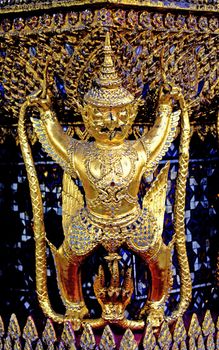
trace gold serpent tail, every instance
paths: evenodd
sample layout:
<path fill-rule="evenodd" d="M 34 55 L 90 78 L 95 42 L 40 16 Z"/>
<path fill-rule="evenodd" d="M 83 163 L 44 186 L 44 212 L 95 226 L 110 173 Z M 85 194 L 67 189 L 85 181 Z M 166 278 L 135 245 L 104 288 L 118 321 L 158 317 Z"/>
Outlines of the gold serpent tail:
<path fill-rule="evenodd" d="M 174 210 L 174 216 L 175 220 L 174 225 L 175 234 L 171 244 L 175 244 L 177 253 L 179 266 L 180 270 L 180 280 L 181 284 L 180 291 L 180 300 L 179 304 L 177 308 L 167 320 L 169 322 L 173 321 L 182 315 L 186 310 L 191 300 L 192 290 L 192 283 L 191 281 L 189 263 L 186 248 L 185 221 L 185 210 L 186 188 L 187 177 L 188 173 L 189 155 L 190 131 L 189 119 L 187 110 L 183 108 L 182 115 L 182 119 L 181 123 L 182 131 L 180 139 L 179 153 L 180 151 L 179 160 L 179 167 L 177 180 L 176 187 L 176 194 Z"/>
<path fill-rule="evenodd" d="M 64 321 L 64 316 L 54 312 L 50 304 L 47 287 L 46 264 L 46 237 L 44 223 L 43 205 L 42 200 L 40 188 L 38 180 L 30 146 L 28 140 L 25 128 L 25 119 L 26 109 L 28 106 L 27 100 L 22 106 L 20 112 L 18 126 L 18 132 L 21 149 L 27 173 L 29 184 L 33 215 L 34 223 L 34 229 L 35 247 L 36 251 L 35 255 L 36 273 L 36 286 L 39 303 L 45 315 L 53 319 L 53 321 L 60 323 Z"/>

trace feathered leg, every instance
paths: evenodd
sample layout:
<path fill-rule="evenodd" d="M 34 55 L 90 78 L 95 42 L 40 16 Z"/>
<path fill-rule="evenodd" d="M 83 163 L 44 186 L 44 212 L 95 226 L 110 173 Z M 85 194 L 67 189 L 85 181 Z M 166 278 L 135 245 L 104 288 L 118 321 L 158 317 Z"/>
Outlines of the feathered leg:
<path fill-rule="evenodd" d="M 57 279 L 61 297 L 64 304 L 66 308 L 66 319 L 73 321 L 81 320 L 88 314 L 88 310 L 85 304 L 82 291 L 81 274 L 81 266 L 87 256 L 78 256 L 73 254 L 72 253 L 70 257 L 65 253 L 62 245 L 57 251 L 53 246 L 52 250 L 55 263 L 57 275 Z"/>
<path fill-rule="evenodd" d="M 160 248 L 157 254 L 153 258 L 149 258 L 148 254 L 140 253 L 141 257 L 148 266 L 151 274 L 151 284 L 146 304 L 142 310 L 140 315 L 147 315 L 147 319 L 154 327 L 158 327 L 164 319 L 164 310 L 165 302 L 168 296 L 168 292 L 170 287 L 170 279 L 171 257 L 171 249 L 162 242 Z"/>

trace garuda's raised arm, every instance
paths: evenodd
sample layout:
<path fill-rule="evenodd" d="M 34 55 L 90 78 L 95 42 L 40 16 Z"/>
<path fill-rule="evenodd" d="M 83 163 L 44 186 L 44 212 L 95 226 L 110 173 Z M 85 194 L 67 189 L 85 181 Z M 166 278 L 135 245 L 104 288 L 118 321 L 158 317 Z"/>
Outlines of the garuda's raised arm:
<path fill-rule="evenodd" d="M 176 130 L 181 112 L 180 109 L 174 112 L 173 111 L 173 100 L 179 100 L 178 95 L 179 97 L 180 90 L 176 87 L 171 87 L 171 91 L 166 93 L 165 94 L 163 86 L 160 90 L 158 104 L 156 114 L 156 120 L 154 126 L 150 129 L 148 133 L 139 140 L 143 146 L 146 156 L 146 167 L 145 171 L 149 174 L 154 171 L 159 161 L 165 154 L 170 146 L 171 143 L 174 139 L 176 134 Z"/>
<path fill-rule="evenodd" d="M 69 151 L 73 144 L 74 140 L 64 132 L 57 118 L 55 113 L 52 109 L 51 99 L 50 99 L 49 92 L 44 99 L 36 96 L 36 94 L 28 98 L 29 106 L 36 106 L 40 113 L 40 119 L 35 118 L 31 118 L 34 128 L 39 140 L 43 147 L 46 152 L 52 157 L 54 161 L 58 163 L 69 175 L 74 176 L 74 169 L 70 166 L 69 157 Z"/>

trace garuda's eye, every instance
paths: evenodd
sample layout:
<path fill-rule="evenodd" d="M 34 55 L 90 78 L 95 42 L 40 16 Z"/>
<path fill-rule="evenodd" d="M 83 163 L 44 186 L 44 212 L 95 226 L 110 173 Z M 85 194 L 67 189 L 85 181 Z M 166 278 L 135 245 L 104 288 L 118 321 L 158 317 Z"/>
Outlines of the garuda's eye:
<path fill-rule="evenodd" d="M 102 117 L 102 113 L 100 112 L 96 112 L 94 113 L 95 117 L 101 118 Z"/>
<path fill-rule="evenodd" d="M 127 110 L 124 110 L 119 112 L 119 117 L 123 119 L 127 117 L 128 113 L 127 114 Z"/>
<path fill-rule="evenodd" d="M 96 108 L 94 109 L 92 114 L 94 119 L 97 120 L 101 119 L 102 117 L 102 112 Z"/>

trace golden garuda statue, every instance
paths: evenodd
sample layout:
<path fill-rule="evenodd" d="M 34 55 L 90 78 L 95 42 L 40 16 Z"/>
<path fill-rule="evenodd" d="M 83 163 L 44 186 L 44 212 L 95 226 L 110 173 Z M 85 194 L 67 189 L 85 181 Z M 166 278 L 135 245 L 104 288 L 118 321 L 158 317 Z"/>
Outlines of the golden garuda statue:
<path fill-rule="evenodd" d="M 28 97 L 21 109 L 19 121 L 19 134 L 21 147 L 27 171 L 32 202 L 34 221 L 34 231 L 36 246 L 36 276 L 38 299 L 45 314 L 58 322 L 71 321 L 75 329 L 79 328 L 83 322 L 88 322 L 94 327 L 99 327 L 109 323 L 136 329 L 143 328 L 147 319 L 154 327 L 159 326 L 165 317 L 164 308 L 171 284 L 171 250 L 176 247 L 179 262 L 181 279 L 181 300 L 178 308 L 168 320 L 173 320 L 183 313 L 187 307 L 191 296 L 191 282 L 185 244 L 184 211 L 185 203 L 185 188 L 188 164 L 188 152 L 190 128 L 186 104 L 180 89 L 164 81 L 160 89 L 155 124 L 147 134 L 134 141 L 128 139 L 138 108 L 140 101 L 124 88 L 114 66 L 109 34 L 107 32 L 103 52 L 104 58 L 98 76 L 89 90 L 84 96 L 83 105 L 77 103 L 86 128 L 94 141 L 77 140 L 67 135 L 63 130 L 52 108 L 51 93 L 45 84 L 40 91 Z M 64 169 L 62 199 L 62 217 L 64 240 L 58 250 L 46 238 L 44 223 L 42 198 L 35 168 L 25 129 L 26 109 L 34 106 L 38 108 L 41 117 L 31 119 L 40 142 L 47 153 Z M 140 183 L 143 175 L 148 175 L 154 172 L 159 162 L 167 151 L 175 137 L 179 119 L 181 119 L 181 137 L 178 181 L 176 187 L 175 214 L 174 222 L 175 228 L 174 237 L 168 246 L 163 243 L 162 236 L 169 163 L 165 165 L 147 192 L 140 206 L 138 196 Z M 147 301 L 141 312 L 139 320 L 128 320 L 125 316 L 125 308 L 129 304 L 133 290 L 132 272 L 128 268 L 121 286 L 118 250 L 122 245 L 138 255 L 149 269 L 151 274 L 151 284 Z M 82 292 L 81 273 L 85 259 L 93 253 L 100 246 L 104 247 L 107 253 L 106 259 L 111 277 L 108 282 L 103 266 L 99 266 L 99 271 L 94 282 L 94 291 L 102 310 L 101 319 L 89 319 Z M 50 304 L 47 288 L 46 269 L 46 241 L 53 253 L 57 274 L 57 280 L 61 297 L 66 309 L 65 316 L 55 313 Z M 84 197 L 75 183 L 76 178 L 80 178 L 84 191 Z"/>

